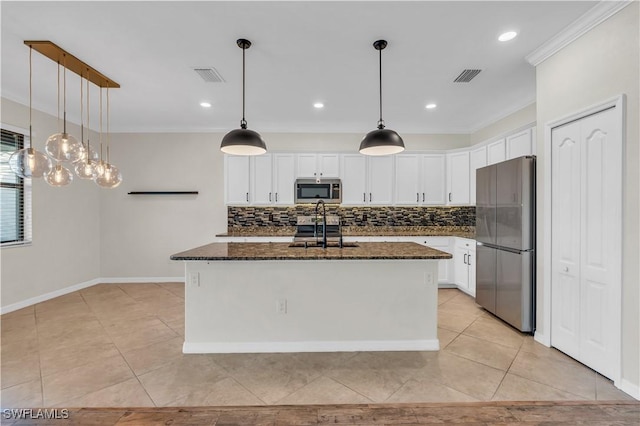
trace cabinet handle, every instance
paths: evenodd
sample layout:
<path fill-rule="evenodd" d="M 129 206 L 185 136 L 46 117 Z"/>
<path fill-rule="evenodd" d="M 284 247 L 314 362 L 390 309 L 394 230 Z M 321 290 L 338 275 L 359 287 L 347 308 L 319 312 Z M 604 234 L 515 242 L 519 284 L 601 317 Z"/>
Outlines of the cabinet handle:
<path fill-rule="evenodd" d="M 563 267 L 564 272 L 569 272 L 569 268 L 565 266 L 564 269 Z"/>
<path fill-rule="evenodd" d="M 315 171 L 313 175 L 316 176 L 317 174 Z"/>
<path fill-rule="evenodd" d="M 465 253 L 463 259 L 463 263 L 466 264 L 467 264 L 467 260 L 466 259 L 468 255 Z"/>
<path fill-rule="evenodd" d="M 373 194 L 369 193 L 369 202 L 373 201 L 372 200 L 372 195 Z"/>
<path fill-rule="evenodd" d="M 320 176 L 323 176 L 323 173 L 321 171 Z"/>
<path fill-rule="evenodd" d="M 366 202 L 366 193 L 363 193 L 363 202 Z"/>
<path fill-rule="evenodd" d="M 249 199 L 249 194 L 247 191 L 246 196 L 246 200 L 248 203 Z"/>
<path fill-rule="evenodd" d="M 278 202 L 278 193 L 275 193 L 275 201 Z"/>
<path fill-rule="evenodd" d="M 453 201 L 451 200 L 452 196 L 452 194 L 450 191 L 448 198 L 449 202 Z"/>
<path fill-rule="evenodd" d="M 415 194 L 417 195 L 416 200 L 416 202 L 419 202 L 419 193 Z"/>
<path fill-rule="evenodd" d="M 425 194 L 423 191 L 422 196 L 422 202 L 425 202 Z"/>
<path fill-rule="evenodd" d="M 471 265 L 471 254 L 468 254 L 468 263 L 467 263 L 470 267 Z"/>
<path fill-rule="evenodd" d="M 273 201 L 272 200 L 272 194 L 270 191 L 269 196 L 269 202 Z"/>

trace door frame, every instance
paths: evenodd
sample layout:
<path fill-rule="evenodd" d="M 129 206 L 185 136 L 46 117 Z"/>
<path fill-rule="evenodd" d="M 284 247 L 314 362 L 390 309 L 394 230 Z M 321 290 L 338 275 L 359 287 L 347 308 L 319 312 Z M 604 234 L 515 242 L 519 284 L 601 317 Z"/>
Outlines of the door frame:
<path fill-rule="evenodd" d="M 543 236 L 543 244 L 539 245 L 543 247 L 542 266 L 542 282 L 543 298 L 538 304 L 541 308 L 542 324 L 538 324 L 534 337 L 535 340 L 549 347 L 551 346 L 551 289 L 552 273 L 551 269 L 552 249 L 551 231 L 552 227 L 552 142 L 552 129 L 571 122 L 576 121 L 604 110 L 613 108 L 620 130 L 622 149 L 621 163 L 622 183 L 621 191 L 624 191 L 625 183 L 625 170 L 624 161 L 626 141 L 626 96 L 622 94 L 615 97 L 553 121 L 547 122 L 544 126 L 544 195 L 543 199 L 544 203 L 543 215 L 545 228 L 538 226 L 537 230 L 542 230 Z M 616 313 L 615 323 L 619 325 L 613 338 L 616 363 L 613 380 L 616 386 L 620 385 L 622 364 L 621 360 L 622 304 L 622 263 L 621 266 L 621 284 L 613 290 L 615 299 L 620 308 Z M 624 228 L 624 209 L 622 209 L 620 242 L 622 255 Z"/>

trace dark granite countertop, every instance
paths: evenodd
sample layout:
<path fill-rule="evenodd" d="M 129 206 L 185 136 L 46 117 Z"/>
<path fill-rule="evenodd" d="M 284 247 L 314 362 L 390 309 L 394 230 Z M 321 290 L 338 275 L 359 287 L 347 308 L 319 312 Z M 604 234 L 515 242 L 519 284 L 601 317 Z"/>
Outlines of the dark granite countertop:
<path fill-rule="evenodd" d="M 407 242 L 364 242 L 355 247 L 337 248 L 339 247 L 323 248 L 314 247 L 310 248 L 290 247 L 290 243 L 213 243 L 172 255 L 171 260 L 196 261 L 262 260 L 341 260 L 410 259 L 449 259 L 453 257 L 448 253 L 415 243 Z"/>
<path fill-rule="evenodd" d="M 346 226 L 342 228 L 343 236 L 415 236 L 419 237 L 438 236 L 450 236 L 475 239 L 475 227 L 471 226 Z M 256 226 L 231 229 L 226 233 L 216 235 L 216 237 L 292 237 L 295 232 L 295 227 L 291 226 L 285 227 L 258 227 Z"/>

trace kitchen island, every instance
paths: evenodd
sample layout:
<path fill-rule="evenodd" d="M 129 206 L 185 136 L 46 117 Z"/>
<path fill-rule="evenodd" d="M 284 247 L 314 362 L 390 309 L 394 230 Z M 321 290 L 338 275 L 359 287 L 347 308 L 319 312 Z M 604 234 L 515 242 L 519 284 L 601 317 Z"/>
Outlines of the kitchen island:
<path fill-rule="evenodd" d="M 354 247 L 293 247 L 288 243 L 214 243 L 172 255 L 171 260 L 185 261 L 185 341 L 183 347 L 185 353 L 303 352 L 348 351 L 438 350 L 437 327 L 437 292 L 438 260 L 451 258 L 450 254 L 414 243 L 359 243 Z"/>

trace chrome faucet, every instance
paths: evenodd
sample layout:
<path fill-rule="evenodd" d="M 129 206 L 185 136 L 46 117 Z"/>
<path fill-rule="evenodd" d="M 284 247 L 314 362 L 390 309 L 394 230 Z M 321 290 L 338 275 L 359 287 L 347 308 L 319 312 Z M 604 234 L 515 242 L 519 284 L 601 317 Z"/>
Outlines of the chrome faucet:
<path fill-rule="evenodd" d="M 322 247 L 325 248 L 327 247 L 327 239 L 326 230 L 327 226 L 326 221 L 326 215 L 325 202 L 322 200 L 317 200 L 315 208 L 314 234 L 317 242 L 318 233 L 317 229 L 318 225 L 318 213 L 319 205 L 322 204 L 323 227 L 322 230 Z"/>

